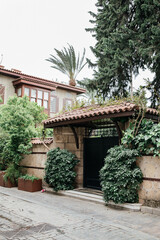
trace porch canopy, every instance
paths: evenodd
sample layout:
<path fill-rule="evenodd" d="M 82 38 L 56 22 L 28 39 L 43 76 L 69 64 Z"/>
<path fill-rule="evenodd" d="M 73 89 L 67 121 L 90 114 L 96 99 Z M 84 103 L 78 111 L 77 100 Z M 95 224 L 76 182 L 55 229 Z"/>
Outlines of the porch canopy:
<path fill-rule="evenodd" d="M 136 118 L 141 110 L 141 107 L 133 103 L 127 102 L 123 102 L 123 103 L 115 105 L 97 105 L 97 104 L 79 108 L 70 111 L 66 111 L 61 114 L 55 116 L 44 121 L 43 120 L 44 126 L 44 128 L 53 128 L 63 126 L 63 127 L 67 126 L 78 127 L 92 127 L 95 125 L 95 121 L 97 120 L 108 119 L 115 119 L 115 120 L 123 117 L 134 117 Z M 155 121 L 156 122 L 158 122 L 159 113 L 156 109 L 148 108 L 145 111 L 145 118 L 151 119 Z"/>

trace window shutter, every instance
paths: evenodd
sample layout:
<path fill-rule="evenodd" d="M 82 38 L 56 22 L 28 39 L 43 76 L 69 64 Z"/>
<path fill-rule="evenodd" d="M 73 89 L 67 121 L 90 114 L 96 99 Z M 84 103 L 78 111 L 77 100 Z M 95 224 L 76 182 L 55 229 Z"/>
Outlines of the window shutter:
<path fill-rule="evenodd" d="M 0 102 L 0 104 L 4 104 L 4 100 L 5 88 L 4 86 L 0 84 L 0 97 L 2 98 L 2 102 Z"/>
<path fill-rule="evenodd" d="M 50 105 L 50 112 L 53 113 L 57 113 L 59 110 L 59 99 L 55 96 L 51 96 L 50 100 L 51 98 Z"/>

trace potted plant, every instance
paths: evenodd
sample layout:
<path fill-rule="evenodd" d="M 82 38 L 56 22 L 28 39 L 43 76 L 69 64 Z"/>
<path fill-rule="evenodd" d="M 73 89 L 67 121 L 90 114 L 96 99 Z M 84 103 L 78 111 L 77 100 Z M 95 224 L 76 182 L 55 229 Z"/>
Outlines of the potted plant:
<path fill-rule="evenodd" d="M 0 186 L 4 187 L 5 185 L 4 177 L 5 173 L 5 171 L 0 171 Z"/>
<path fill-rule="evenodd" d="M 3 172 L 1 178 L 2 176 L 1 180 L 2 180 L 4 185 L 2 186 L 10 188 L 12 187 L 16 187 L 17 185 L 18 178 L 21 176 L 21 167 L 19 167 L 19 166 L 12 163 L 10 165 L 9 163 L 8 169 Z M 3 177 L 3 181 L 2 179 Z"/>
<path fill-rule="evenodd" d="M 42 188 L 42 179 L 40 179 L 32 175 L 32 176 L 27 174 L 18 178 L 18 190 L 21 190 L 31 192 L 40 191 Z"/>

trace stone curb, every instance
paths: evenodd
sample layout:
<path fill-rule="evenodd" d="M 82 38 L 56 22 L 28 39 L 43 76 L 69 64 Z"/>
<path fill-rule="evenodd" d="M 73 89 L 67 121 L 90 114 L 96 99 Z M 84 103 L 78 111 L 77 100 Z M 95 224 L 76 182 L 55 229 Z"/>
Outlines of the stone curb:
<path fill-rule="evenodd" d="M 114 202 L 110 202 L 106 204 L 103 199 L 103 197 L 95 194 L 84 193 L 72 190 L 66 191 L 54 192 L 55 191 L 51 188 L 47 188 L 49 187 L 45 188 L 47 192 L 54 194 L 56 194 L 69 197 L 76 198 L 78 199 L 87 201 L 92 202 L 99 204 L 107 205 L 109 207 L 116 209 L 122 210 L 126 210 L 136 212 L 141 211 L 141 208 L 142 204 L 127 204 L 129 203 L 123 204 L 115 204 Z"/>
<path fill-rule="evenodd" d="M 145 206 L 141 206 L 141 211 L 144 213 L 148 213 L 160 216 L 160 208 L 154 208 Z"/>

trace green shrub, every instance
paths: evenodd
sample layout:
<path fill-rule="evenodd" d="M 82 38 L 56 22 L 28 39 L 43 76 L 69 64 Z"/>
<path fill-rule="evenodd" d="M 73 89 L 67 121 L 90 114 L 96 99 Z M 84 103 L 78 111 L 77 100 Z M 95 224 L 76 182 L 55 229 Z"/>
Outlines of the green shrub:
<path fill-rule="evenodd" d="M 64 149 L 56 148 L 57 149 L 50 150 L 47 154 L 47 158 L 45 170 L 45 176 L 44 180 L 52 187 L 54 191 L 64 190 L 68 190 L 73 189 L 73 186 L 76 175 L 74 169 L 76 165 L 79 161 L 77 159 L 75 155 L 68 151 Z"/>
<path fill-rule="evenodd" d="M 138 202 L 138 190 L 139 186 L 142 181 L 142 173 L 139 167 L 136 166 L 136 158 L 138 155 L 138 151 L 125 148 L 124 146 L 116 146 L 112 148 L 107 152 L 109 153 L 105 159 L 105 162 L 104 166 L 100 171 L 100 175 L 102 190 L 104 194 L 104 200 L 107 202 L 111 200 L 112 200 L 116 203 L 122 203 L 127 202 L 131 203 Z"/>
<path fill-rule="evenodd" d="M 9 163 L 7 158 L 8 157 L 4 158 L 3 153 L 3 151 L 6 145 L 8 139 L 8 135 L 0 128 L 0 171 L 2 170 L 6 170 L 8 163 Z"/>
<path fill-rule="evenodd" d="M 0 127 L 4 133 L 8 136 L 6 140 L 6 142 L 1 153 L 1 157 L 4 159 L 7 159 L 10 163 L 14 163 L 18 165 L 23 158 L 24 153 L 25 154 L 29 154 L 30 153 L 30 149 L 32 146 L 31 142 L 31 138 L 35 136 L 36 134 L 36 130 L 35 125 L 37 125 L 48 116 L 43 112 L 43 108 L 39 106 L 35 103 L 29 101 L 29 99 L 26 95 L 22 98 L 15 96 L 10 98 L 9 98 L 8 102 L 0 107 Z"/>
<path fill-rule="evenodd" d="M 136 136 L 134 136 L 134 125 L 132 122 L 127 130 L 126 130 L 122 139 L 122 144 L 123 144 L 133 149 L 137 149 L 139 153 L 139 155 L 146 155 L 153 154 L 153 156 L 160 156 L 160 122 L 159 124 L 155 124 L 152 120 L 143 119 L 139 128 Z"/>

